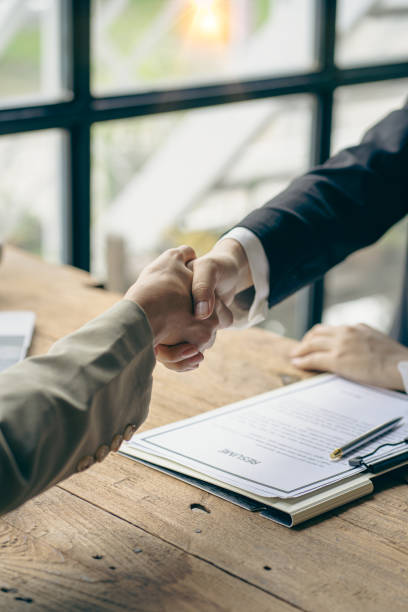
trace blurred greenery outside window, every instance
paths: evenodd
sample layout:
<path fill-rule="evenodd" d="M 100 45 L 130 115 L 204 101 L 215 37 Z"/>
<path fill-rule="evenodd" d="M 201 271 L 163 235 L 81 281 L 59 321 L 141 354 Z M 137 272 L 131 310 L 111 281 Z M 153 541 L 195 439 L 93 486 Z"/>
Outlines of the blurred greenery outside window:
<path fill-rule="evenodd" d="M 395 306 L 398 302 L 402 288 L 402 283 L 405 260 L 405 249 L 407 233 L 407 221 L 404 219 L 388 231 L 384 237 L 375 244 L 352 255 L 326 275 L 324 322 L 338 324 L 364 322 L 388 332 L 392 324 Z M 333 120 L 332 152 L 335 153 L 345 147 L 351 146 L 360 141 L 366 130 L 382 117 L 392 110 L 402 106 L 408 95 L 408 80 L 403 79 L 385 83 L 373 83 L 338 89 L 336 93 Z"/>
<path fill-rule="evenodd" d="M 152 88 L 162 88 L 259 77 L 303 71 L 313 66 L 313 28 L 314 0 L 137 0 L 131 1 L 93 0 L 92 41 L 94 58 L 92 84 L 94 93 L 101 95 Z"/>
<path fill-rule="evenodd" d="M 62 131 L 53 129 L 44 131 L 0 136 L 0 238 L 53 261 L 61 261 L 63 248 L 63 189 L 65 137 Z M 0 108 L 62 101 L 70 98 L 67 84 L 67 67 L 68 61 L 65 11 L 68 6 L 66 0 L 0 0 Z"/>
<path fill-rule="evenodd" d="M 70 98 L 67 85 L 68 75 L 68 43 L 66 25 L 68 5 L 67 0 L 0 0 L 0 106 L 16 106 L 29 103 L 37 103 L 58 101 Z"/>
<path fill-rule="evenodd" d="M 65 147 L 65 134 L 60 130 L 48 130 L 0 137 L 0 240 L 6 239 L 15 245 L 55 262 L 61 261 L 64 238 L 63 221 L 64 217 L 63 210 L 64 195 L 62 191 L 62 152 Z"/>

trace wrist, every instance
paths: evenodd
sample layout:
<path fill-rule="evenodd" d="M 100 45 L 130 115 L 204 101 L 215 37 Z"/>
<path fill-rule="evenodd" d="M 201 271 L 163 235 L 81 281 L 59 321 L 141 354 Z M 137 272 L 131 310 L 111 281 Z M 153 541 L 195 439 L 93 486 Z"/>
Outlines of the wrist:
<path fill-rule="evenodd" d="M 164 329 L 165 327 L 165 319 L 155 305 L 154 301 L 148 299 L 144 292 L 136 290 L 132 287 L 125 295 L 124 298 L 132 301 L 138 305 L 144 312 L 149 323 L 152 332 L 154 345 L 159 344 L 165 333 Z"/>

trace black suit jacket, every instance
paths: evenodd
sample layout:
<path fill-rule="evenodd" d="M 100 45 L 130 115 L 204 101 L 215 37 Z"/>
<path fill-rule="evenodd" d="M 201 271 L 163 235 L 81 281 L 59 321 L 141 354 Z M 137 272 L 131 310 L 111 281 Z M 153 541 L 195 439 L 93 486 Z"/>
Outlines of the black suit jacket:
<path fill-rule="evenodd" d="M 287 189 L 260 208 L 252 212 L 238 225 L 254 232 L 263 244 L 270 266 L 270 283 L 269 306 L 273 305 L 302 287 L 317 279 L 354 251 L 375 242 L 394 224 L 408 213 L 408 104 L 401 109 L 391 113 L 368 131 L 359 145 L 345 149 L 326 162 L 293 181 Z M 405 284 L 400 314 L 400 325 L 395 327 L 395 332 L 400 341 L 408 341 L 408 283 Z"/>

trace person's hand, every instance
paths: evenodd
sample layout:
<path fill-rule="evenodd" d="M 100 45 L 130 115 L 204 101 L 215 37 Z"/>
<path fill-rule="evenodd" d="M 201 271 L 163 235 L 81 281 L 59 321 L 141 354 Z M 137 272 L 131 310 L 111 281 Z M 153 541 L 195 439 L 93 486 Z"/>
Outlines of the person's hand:
<path fill-rule="evenodd" d="M 140 305 L 145 312 L 152 328 L 156 350 L 158 345 L 177 345 L 176 351 L 182 359 L 183 367 L 171 369 L 184 370 L 191 369 L 198 366 L 203 357 L 201 352 L 213 343 L 218 326 L 230 324 L 231 314 L 221 303 L 209 319 L 199 321 L 194 315 L 191 294 L 193 273 L 186 265 L 195 258 L 195 252 L 191 247 L 183 246 L 165 252 L 144 269 L 135 283 L 130 288 L 124 297 L 133 301 Z"/>
<path fill-rule="evenodd" d="M 197 367 L 204 357 L 202 353 L 213 345 L 216 337 L 216 333 L 219 329 L 223 329 L 231 325 L 233 317 L 231 312 L 220 300 L 216 299 L 214 310 L 211 316 L 203 321 L 199 321 L 193 317 L 198 330 L 203 324 L 207 329 L 207 325 L 211 325 L 211 333 L 206 341 L 200 342 L 194 334 L 194 328 L 192 332 L 190 344 L 183 342 L 172 346 L 163 344 L 158 344 L 155 348 L 156 358 L 169 369 L 174 371 L 181 372 Z"/>
<path fill-rule="evenodd" d="M 248 261 L 244 250 L 238 241 L 231 239 L 225 239 L 215 245 L 213 249 L 203 256 L 190 261 L 188 266 L 193 272 L 192 291 L 195 315 L 198 320 L 212 320 L 215 314 L 219 321 L 218 330 L 232 325 L 233 316 L 227 307 L 231 304 L 236 294 L 252 285 L 252 279 L 249 269 Z M 157 346 L 156 351 L 157 359 L 170 369 L 181 372 L 190 367 L 190 357 L 183 352 L 187 350 L 187 345 L 180 344 L 176 346 Z M 215 339 L 215 331 L 212 340 L 203 348 L 208 348 Z"/>
<path fill-rule="evenodd" d="M 354 326 L 337 326 L 317 325 L 307 332 L 301 342 L 291 353 L 292 363 L 299 369 L 331 372 L 357 382 L 391 389 L 404 390 L 403 382 L 397 366 L 400 361 L 408 361 L 408 349 L 384 334 L 364 324 L 359 324 Z"/>
<path fill-rule="evenodd" d="M 213 314 L 217 296 L 227 307 L 231 304 L 237 294 L 252 285 L 252 278 L 246 254 L 240 243 L 234 239 L 226 238 L 217 244 L 205 255 L 190 262 L 189 266 L 193 272 L 192 291 L 195 315 L 200 319 L 205 319 Z"/>

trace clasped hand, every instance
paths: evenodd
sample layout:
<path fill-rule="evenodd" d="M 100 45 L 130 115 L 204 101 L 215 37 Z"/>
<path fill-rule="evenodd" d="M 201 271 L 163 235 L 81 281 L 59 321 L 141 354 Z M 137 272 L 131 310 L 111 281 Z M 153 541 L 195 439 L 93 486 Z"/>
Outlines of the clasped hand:
<path fill-rule="evenodd" d="M 229 327 L 234 319 L 229 308 L 237 293 L 248 286 L 252 285 L 247 259 L 244 251 L 239 243 L 234 240 L 227 239 L 219 243 L 205 256 L 195 259 L 190 255 L 186 260 L 189 276 L 190 315 L 193 311 L 193 324 L 184 330 L 178 329 L 178 340 L 174 342 L 174 337 L 167 336 L 166 340 L 156 344 L 156 356 L 167 368 L 179 372 L 198 367 L 203 358 L 203 351 L 211 346 L 215 340 L 217 330 Z M 211 330 L 210 338 L 202 337 L 207 333 Z"/>
<path fill-rule="evenodd" d="M 157 357 L 169 368 L 178 371 L 194 370 L 203 359 L 203 351 L 214 343 L 217 330 L 229 326 L 232 321 L 232 314 L 222 301 L 214 295 L 204 316 L 199 316 L 194 310 L 192 298 L 193 278 L 193 263 L 196 257 L 194 250 L 190 247 L 184 246 L 167 250 L 143 270 L 135 284 L 126 293 L 125 298 L 132 300 L 143 308 L 150 323 L 154 337 L 153 341 Z"/>

